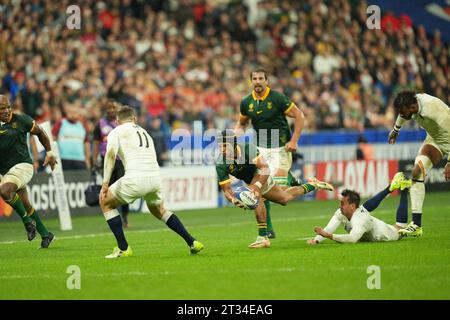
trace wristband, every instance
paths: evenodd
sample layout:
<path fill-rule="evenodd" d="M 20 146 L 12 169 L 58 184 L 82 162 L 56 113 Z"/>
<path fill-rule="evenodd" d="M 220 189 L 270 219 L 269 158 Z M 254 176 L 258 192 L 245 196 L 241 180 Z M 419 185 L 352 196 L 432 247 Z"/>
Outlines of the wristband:
<path fill-rule="evenodd" d="M 49 151 L 47 151 L 46 154 L 51 157 L 55 157 L 55 155 L 53 151 L 51 150 Z"/>
<path fill-rule="evenodd" d="M 258 187 L 260 189 L 262 189 L 262 183 L 259 181 L 255 182 L 254 185 Z"/>

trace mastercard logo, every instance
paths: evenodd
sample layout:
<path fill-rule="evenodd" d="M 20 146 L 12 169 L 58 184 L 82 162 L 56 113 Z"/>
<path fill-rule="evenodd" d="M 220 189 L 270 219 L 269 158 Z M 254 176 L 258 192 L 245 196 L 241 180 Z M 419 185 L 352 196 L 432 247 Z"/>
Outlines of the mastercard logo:
<path fill-rule="evenodd" d="M 12 215 L 13 211 L 13 208 L 11 206 L 4 202 L 4 200 L 0 198 L 0 216 L 8 217 Z"/>

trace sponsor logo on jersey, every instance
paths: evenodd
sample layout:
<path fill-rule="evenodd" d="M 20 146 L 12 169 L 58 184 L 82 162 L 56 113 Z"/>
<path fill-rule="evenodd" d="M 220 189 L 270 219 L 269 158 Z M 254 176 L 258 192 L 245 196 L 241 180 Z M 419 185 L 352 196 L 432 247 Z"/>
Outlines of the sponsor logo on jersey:
<path fill-rule="evenodd" d="M 8 131 L 6 130 L 0 130 L 0 134 L 6 133 Z"/>
<path fill-rule="evenodd" d="M 256 114 L 260 114 L 264 111 L 261 110 L 256 112 L 258 113 Z"/>

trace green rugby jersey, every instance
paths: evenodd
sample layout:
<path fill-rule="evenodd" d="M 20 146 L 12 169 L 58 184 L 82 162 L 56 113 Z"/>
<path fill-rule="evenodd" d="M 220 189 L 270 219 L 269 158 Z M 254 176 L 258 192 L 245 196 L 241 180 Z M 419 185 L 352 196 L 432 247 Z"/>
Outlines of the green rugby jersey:
<path fill-rule="evenodd" d="M 260 147 L 267 148 L 284 147 L 286 143 L 290 141 L 291 137 L 291 131 L 285 115 L 294 105 L 290 99 L 283 94 L 267 87 L 266 91 L 261 100 L 257 98 L 254 91 L 241 100 L 240 109 L 241 115 L 251 119 L 252 124 L 257 136 L 257 145 Z M 272 144 L 272 130 L 277 130 L 278 136 L 278 140 L 274 135 L 274 140 Z"/>
<path fill-rule="evenodd" d="M 27 115 L 12 114 L 10 121 L 0 126 L 0 174 L 3 175 L 7 173 L 14 165 L 21 163 L 33 163 L 29 151 L 27 141 L 27 133 L 31 131 L 35 123 L 33 119 Z"/>
<path fill-rule="evenodd" d="M 222 155 L 219 156 L 220 164 L 217 160 L 216 165 L 216 170 L 218 177 L 219 185 L 223 185 L 230 182 L 230 174 L 238 179 L 242 180 L 248 184 L 250 184 L 257 170 L 257 166 L 253 163 L 258 156 L 259 152 L 256 146 L 248 143 L 244 144 L 238 144 L 238 151 L 237 157 L 232 164 L 228 159 L 228 163 L 225 162 Z"/>

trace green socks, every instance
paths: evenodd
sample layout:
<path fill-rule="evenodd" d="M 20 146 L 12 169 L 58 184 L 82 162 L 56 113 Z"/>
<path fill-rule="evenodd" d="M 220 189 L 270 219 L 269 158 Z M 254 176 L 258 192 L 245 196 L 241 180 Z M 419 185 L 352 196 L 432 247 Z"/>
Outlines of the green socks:
<path fill-rule="evenodd" d="M 11 200 L 9 201 L 4 201 L 9 204 L 21 218 L 24 224 L 25 224 L 32 221 L 30 217 L 28 216 L 22 200 L 20 198 L 18 194 L 16 192 Z"/>
<path fill-rule="evenodd" d="M 267 229 L 273 231 L 273 227 L 270 214 L 270 209 L 271 207 L 270 202 L 269 200 L 265 200 L 264 203 L 266 209 L 266 213 Z"/>
<path fill-rule="evenodd" d="M 308 183 L 304 183 L 306 184 L 302 184 L 301 186 L 304 190 L 305 194 L 306 194 L 315 190 L 315 187 L 312 185 Z"/>
<path fill-rule="evenodd" d="M 266 237 L 267 235 L 267 223 L 259 223 L 257 224 L 258 228 L 258 235 L 261 236 Z"/>
<path fill-rule="evenodd" d="M 31 208 L 28 214 L 36 223 L 36 228 L 41 237 L 47 237 L 48 235 L 48 231 L 42 222 L 38 214 L 35 210 L 34 208 Z"/>

